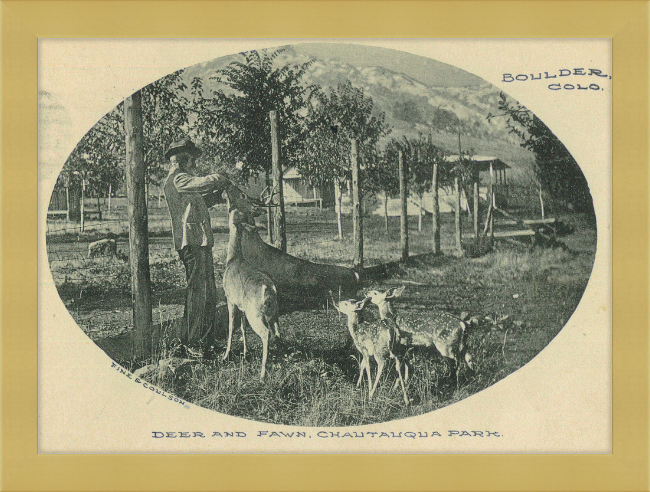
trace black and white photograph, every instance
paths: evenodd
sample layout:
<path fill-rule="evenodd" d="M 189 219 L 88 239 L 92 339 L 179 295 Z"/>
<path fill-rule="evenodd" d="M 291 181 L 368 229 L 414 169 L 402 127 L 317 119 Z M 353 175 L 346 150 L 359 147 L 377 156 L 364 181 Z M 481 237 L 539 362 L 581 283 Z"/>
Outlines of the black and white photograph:
<path fill-rule="evenodd" d="M 611 452 L 611 41 L 601 40 L 39 40 L 39 329 L 40 439 L 43 452 L 211 452 L 464 453 Z"/>

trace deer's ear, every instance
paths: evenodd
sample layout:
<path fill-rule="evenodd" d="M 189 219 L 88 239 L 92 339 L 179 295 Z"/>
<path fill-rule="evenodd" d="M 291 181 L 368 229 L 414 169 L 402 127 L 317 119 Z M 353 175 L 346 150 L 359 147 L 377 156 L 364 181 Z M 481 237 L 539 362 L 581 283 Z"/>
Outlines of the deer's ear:
<path fill-rule="evenodd" d="M 370 301 L 370 299 L 371 298 L 367 297 L 362 300 L 356 302 L 355 305 L 355 311 L 359 311 L 363 309 L 368 301 Z"/>
<path fill-rule="evenodd" d="M 401 286 L 403 287 L 395 288 L 394 287 L 393 291 L 390 295 L 391 298 L 395 298 L 401 296 L 405 289 L 405 286 Z"/>
<path fill-rule="evenodd" d="M 330 301 L 331 299 L 332 304 L 336 310 L 340 312 L 340 311 L 339 307 L 334 298 L 334 296 L 331 290 L 329 291 L 330 297 Z"/>

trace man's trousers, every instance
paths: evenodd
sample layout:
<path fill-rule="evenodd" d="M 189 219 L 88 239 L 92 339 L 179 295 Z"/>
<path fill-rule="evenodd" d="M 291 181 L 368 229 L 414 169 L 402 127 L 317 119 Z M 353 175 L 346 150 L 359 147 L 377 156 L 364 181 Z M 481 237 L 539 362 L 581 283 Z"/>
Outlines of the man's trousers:
<path fill-rule="evenodd" d="M 214 338 L 215 331 L 217 295 L 211 247 L 197 247 L 187 246 L 178 252 L 181 260 L 185 266 L 187 286 L 184 314 L 184 320 L 180 335 L 181 342 L 186 345 L 193 346 L 205 346 L 211 344 Z"/>

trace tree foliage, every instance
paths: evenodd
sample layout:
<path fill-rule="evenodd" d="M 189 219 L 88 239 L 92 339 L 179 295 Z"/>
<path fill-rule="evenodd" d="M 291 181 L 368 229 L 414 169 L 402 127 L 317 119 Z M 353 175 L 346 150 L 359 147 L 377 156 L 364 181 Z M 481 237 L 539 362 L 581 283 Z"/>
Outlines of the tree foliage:
<path fill-rule="evenodd" d="M 109 183 L 115 190 L 124 180 L 126 154 L 123 103 L 120 103 L 100 120 L 79 142 L 65 163 L 62 173 L 71 183 L 85 178 L 90 193 L 104 195 L 109 190 Z M 188 100 L 182 95 L 186 87 L 181 77 L 181 72 L 175 72 L 152 83 L 142 89 L 142 104 L 144 143 L 144 156 L 149 182 L 160 184 L 167 172 L 165 164 L 164 153 L 170 143 L 184 136 L 188 130 Z"/>
<path fill-rule="evenodd" d="M 79 142 L 65 163 L 61 175 L 64 184 L 71 186 L 78 186 L 84 181 L 88 191 L 92 194 L 98 195 L 107 194 L 110 185 L 114 190 L 119 187 L 124 177 L 124 163 L 125 145 L 123 119 L 123 103 L 120 103 L 117 107 L 102 118 Z"/>
<path fill-rule="evenodd" d="M 144 146 L 144 159 L 148 174 L 149 182 L 160 184 L 166 176 L 168 170 L 164 153 L 171 143 L 185 136 L 189 129 L 189 102 L 183 94 L 187 87 L 182 78 L 182 71 L 177 71 L 153 82 L 142 89 L 142 103 Z"/>
<path fill-rule="evenodd" d="M 400 139 L 394 138 L 387 143 L 382 154 L 382 169 L 378 169 L 374 175 L 373 179 L 382 183 L 378 188 L 393 195 L 399 192 L 398 160 L 398 154 L 401 150 L 408 168 L 409 182 L 409 190 L 414 194 L 421 196 L 431 188 L 434 162 L 438 164 L 438 186 L 446 187 L 454 183 L 452 174 L 453 166 L 445 160 L 445 154 L 442 149 L 433 144 L 431 137 L 425 137 L 420 135 L 416 138 L 410 138 L 405 136 Z"/>
<path fill-rule="evenodd" d="M 192 87 L 196 92 L 195 99 L 203 104 L 199 118 L 200 124 L 195 127 L 202 140 L 202 147 L 226 166 L 233 167 L 241 161 L 241 177 L 246 177 L 271 170 L 271 138 L 269 113 L 273 110 L 277 112 L 282 160 L 285 165 L 292 165 L 296 163 L 305 133 L 306 106 L 313 87 L 302 85 L 302 79 L 312 61 L 293 66 L 285 65 L 277 67 L 273 61 L 285 50 L 280 49 L 270 53 L 254 51 L 242 53 L 243 61 L 234 61 L 212 78 L 225 87 L 214 92 L 214 97 L 207 101 L 199 91 L 198 83 Z"/>
<path fill-rule="evenodd" d="M 351 82 L 347 81 L 328 91 L 319 90 L 314 91 L 308 110 L 306 139 L 303 143 L 301 155 L 298 166 L 302 173 L 315 185 L 323 185 L 337 181 L 342 182 L 350 178 L 350 163 L 351 139 L 357 139 L 362 172 L 362 184 L 368 173 L 366 169 L 376 168 L 379 161 L 377 146 L 379 139 L 392 131 L 385 121 L 385 114 L 375 112 L 372 98 L 365 95 L 363 89 L 354 87 Z"/>
<path fill-rule="evenodd" d="M 508 100 L 505 94 L 500 93 L 499 109 L 503 114 L 496 115 L 488 114 L 488 120 L 498 116 L 505 117 L 510 133 L 517 135 L 521 140 L 521 146 L 533 152 L 536 159 L 535 173 L 538 181 L 553 197 L 573 205 L 578 210 L 593 216 L 594 212 L 592 199 L 586 179 L 579 166 L 573 157 L 562 143 L 542 121 L 529 110 L 519 103 Z"/>

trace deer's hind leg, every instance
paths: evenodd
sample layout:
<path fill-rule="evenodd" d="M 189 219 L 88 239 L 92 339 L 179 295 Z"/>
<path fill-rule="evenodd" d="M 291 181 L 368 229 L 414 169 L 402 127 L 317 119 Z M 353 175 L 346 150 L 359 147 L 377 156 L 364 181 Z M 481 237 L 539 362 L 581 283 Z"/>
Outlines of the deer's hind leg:
<path fill-rule="evenodd" d="M 379 355 L 375 354 L 375 359 L 377 363 L 378 367 L 376 376 L 375 381 L 370 393 L 370 397 L 371 399 L 375 392 L 379 382 L 381 374 L 385 365 L 385 361 L 384 357 Z"/>
<path fill-rule="evenodd" d="M 235 304 L 228 301 L 227 304 L 228 305 L 229 323 L 228 336 L 226 350 L 225 354 L 223 356 L 223 360 L 227 360 L 231 349 L 231 345 L 234 326 L 235 321 L 238 314 L 240 314 L 239 310 Z M 243 316 L 241 316 L 242 320 L 242 324 L 244 321 Z"/>
<path fill-rule="evenodd" d="M 361 384 L 364 373 L 366 360 L 362 355 L 362 359 L 359 365 L 359 376 L 356 385 L 357 389 Z"/>
<path fill-rule="evenodd" d="M 364 370 L 367 376 L 369 391 L 372 387 L 370 361 L 370 357 L 366 354 L 362 353 L 361 355 L 362 359 L 360 363 L 359 372 L 359 377 L 356 384 L 357 388 L 361 386 L 364 374 Z"/>
<path fill-rule="evenodd" d="M 247 348 L 245 332 L 246 322 L 246 316 L 242 314 L 240 314 L 240 327 L 243 345 L 243 354 L 244 358 L 246 358 L 247 352 Z"/>
<path fill-rule="evenodd" d="M 405 380 L 408 376 L 408 366 L 404 362 L 405 370 L 405 377 L 403 380 L 401 373 L 401 363 L 398 357 L 392 353 L 390 355 L 395 361 L 395 365 L 398 376 L 398 380 L 401 385 L 403 393 L 405 405 L 409 405 L 409 400 L 405 388 Z"/>
<path fill-rule="evenodd" d="M 262 343 L 262 363 L 261 370 L 260 379 L 264 379 L 265 375 L 265 369 L 268 353 L 268 342 L 270 330 L 264 322 L 264 320 L 259 316 L 252 316 L 248 318 L 248 321 L 254 331 L 260 336 Z"/>

